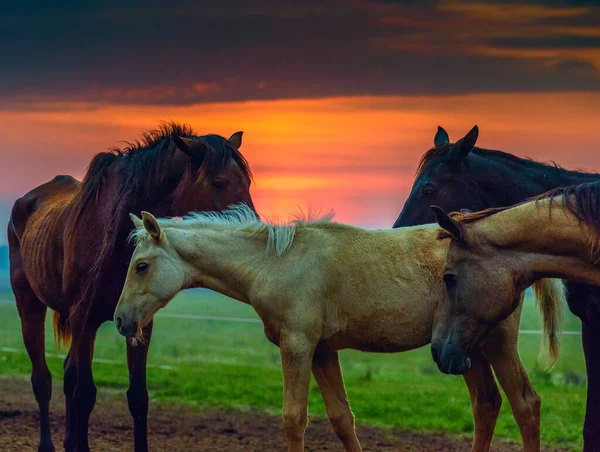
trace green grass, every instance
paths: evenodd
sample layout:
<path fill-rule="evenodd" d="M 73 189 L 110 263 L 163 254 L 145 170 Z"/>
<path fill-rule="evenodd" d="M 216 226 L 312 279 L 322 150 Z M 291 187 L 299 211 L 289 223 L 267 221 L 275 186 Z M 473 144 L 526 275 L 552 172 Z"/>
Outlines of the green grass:
<path fill-rule="evenodd" d="M 148 383 L 153 398 L 189 403 L 199 407 L 214 406 L 243 409 L 253 407 L 279 414 L 282 400 L 282 381 L 278 349 L 265 339 L 261 323 L 238 323 L 162 318 L 156 319 L 149 359 Z M 468 394 L 462 378 L 444 375 L 438 372 L 427 346 L 414 351 L 397 354 L 373 354 L 350 351 L 340 353 L 350 401 L 358 422 L 421 431 L 441 431 L 471 435 L 473 423 Z M 542 442 L 581 448 L 581 435 L 585 405 L 585 369 L 579 336 L 563 336 L 561 355 L 552 373 L 541 372 L 536 362 L 541 336 L 520 335 L 520 354 L 534 386 L 542 398 Z M 128 382 L 124 341 L 110 322 L 100 328 L 94 357 L 117 361 L 122 364 L 93 363 L 95 379 L 98 386 L 126 388 Z M 19 318 L 14 305 L 0 303 L 0 348 L 0 374 L 28 374 L 31 368 L 22 343 Z M 181 295 L 163 311 L 175 313 L 258 318 L 250 307 L 211 292 L 188 292 Z M 520 442 L 519 431 L 505 399 L 496 429 L 496 435 Z M 529 298 L 523 312 L 522 329 L 539 329 L 539 315 Z M 309 413 L 313 416 L 325 416 L 325 410 L 314 381 L 311 387 Z M 62 379 L 62 358 L 51 357 L 47 360 L 54 376 Z M 56 354 L 49 316 L 47 322 L 47 351 Z M 564 329 L 579 330 L 578 320 L 569 314 Z M 6 351 L 6 347 L 16 349 L 17 353 Z M 6 293 L 1 298 L 12 297 Z"/>

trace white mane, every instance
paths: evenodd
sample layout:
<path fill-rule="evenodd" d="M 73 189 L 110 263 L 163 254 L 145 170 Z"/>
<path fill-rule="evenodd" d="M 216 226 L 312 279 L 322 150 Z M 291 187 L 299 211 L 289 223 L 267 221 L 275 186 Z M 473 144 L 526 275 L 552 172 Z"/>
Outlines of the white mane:
<path fill-rule="evenodd" d="M 309 209 L 307 213 L 299 210 L 292 215 L 292 219 L 284 223 L 276 220 L 264 222 L 258 219 L 255 212 L 245 203 L 230 206 L 221 212 L 197 212 L 191 213 L 181 219 L 165 218 L 158 219 L 159 225 L 164 228 L 191 229 L 205 225 L 217 225 L 233 227 L 238 230 L 248 231 L 250 237 L 263 232 L 267 232 L 267 251 L 273 250 L 280 256 L 291 246 L 298 226 L 330 222 L 335 213 L 331 211 L 324 215 Z M 150 236 L 143 226 L 132 230 L 130 237 L 136 245 L 141 240 Z"/>

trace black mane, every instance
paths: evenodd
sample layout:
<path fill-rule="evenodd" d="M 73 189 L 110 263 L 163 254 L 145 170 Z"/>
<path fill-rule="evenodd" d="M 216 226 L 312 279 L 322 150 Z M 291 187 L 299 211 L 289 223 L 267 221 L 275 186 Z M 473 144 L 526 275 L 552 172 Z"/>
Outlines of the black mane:
<path fill-rule="evenodd" d="M 470 153 L 483 158 L 488 158 L 507 161 L 527 168 L 535 168 L 544 167 L 550 170 L 555 170 L 561 172 L 566 171 L 572 174 L 588 175 L 594 173 L 590 171 L 582 170 L 571 171 L 564 168 L 553 161 L 541 162 L 529 157 L 519 157 L 513 154 L 498 150 L 492 150 L 476 147 Z M 419 162 L 416 173 L 418 177 L 430 163 L 436 160 L 448 158 L 450 154 L 453 144 L 446 144 L 446 145 L 434 147 L 424 153 Z"/>

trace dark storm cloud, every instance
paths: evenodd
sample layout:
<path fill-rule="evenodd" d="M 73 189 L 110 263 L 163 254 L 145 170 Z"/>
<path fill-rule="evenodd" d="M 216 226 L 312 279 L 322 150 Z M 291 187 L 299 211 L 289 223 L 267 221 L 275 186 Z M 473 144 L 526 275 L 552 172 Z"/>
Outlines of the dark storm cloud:
<path fill-rule="evenodd" d="M 574 8 L 561 1 L 539 2 L 533 7 L 517 2 L 482 3 L 366 0 L 272 1 L 236 1 L 170 2 L 106 2 L 96 9 L 77 2 L 64 2 L 59 6 L 26 7 L 17 2 L 4 8 L 0 23 L 0 105 L 15 107 L 46 102 L 93 101 L 97 102 L 187 104 L 196 102 L 348 95 L 392 95 L 455 94 L 475 92 L 599 90 L 600 39 L 586 17 L 598 17 L 600 8 Z"/>

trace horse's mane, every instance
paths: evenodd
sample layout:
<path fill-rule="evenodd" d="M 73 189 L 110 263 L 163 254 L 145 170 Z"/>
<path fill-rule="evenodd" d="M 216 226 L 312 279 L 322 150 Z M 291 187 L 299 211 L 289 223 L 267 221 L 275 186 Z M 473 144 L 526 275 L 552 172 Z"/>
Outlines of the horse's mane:
<path fill-rule="evenodd" d="M 541 200 L 550 199 L 549 210 L 550 215 L 554 206 L 558 205 L 566 209 L 577 218 L 579 222 L 584 224 L 590 228 L 592 253 L 600 242 L 600 181 L 596 181 L 565 187 L 556 188 L 531 198 L 525 200 L 513 206 L 496 208 L 491 208 L 476 212 L 464 214 L 460 212 L 454 212 L 449 215 L 458 222 L 468 224 L 527 203 L 535 202 L 536 207 Z M 437 237 L 441 239 L 452 237 L 451 235 L 442 229 Z"/>
<path fill-rule="evenodd" d="M 129 155 L 138 152 L 142 152 L 150 148 L 152 148 L 162 143 L 165 138 L 170 138 L 174 136 L 186 137 L 187 138 L 195 137 L 196 135 L 191 126 L 187 124 L 182 124 L 174 122 L 164 122 L 159 124 L 157 128 L 147 131 L 141 132 L 141 138 L 136 139 L 132 142 L 126 141 L 122 141 L 127 145 L 121 148 L 117 147 L 111 148 L 111 152 L 116 155 Z"/>
<path fill-rule="evenodd" d="M 592 174 L 594 173 L 581 170 L 575 171 L 567 170 L 553 161 L 543 162 L 538 161 L 532 158 L 527 157 L 523 158 L 500 150 L 492 150 L 476 147 L 470 153 L 481 157 L 502 160 L 528 167 L 542 166 L 551 169 L 562 171 L 568 171 L 572 173 L 587 174 Z M 430 149 L 423 154 L 418 164 L 416 173 L 417 177 L 421 174 L 428 165 L 434 161 L 445 158 L 449 156 L 454 144 L 446 144 L 441 146 L 436 146 Z"/>
<path fill-rule="evenodd" d="M 598 246 L 600 243 L 600 181 L 596 182 L 590 182 L 567 187 L 557 188 L 537 197 L 536 202 L 542 199 L 550 198 L 550 204 L 549 209 L 552 210 L 553 205 L 557 202 L 556 198 L 562 196 L 562 206 L 575 216 L 579 222 L 584 224 L 588 227 L 590 235 L 590 254 L 595 255 L 598 251 Z"/>
<path fill-rule="evenodd" d="M 109 151 L 97 154 L 91 161 L 78 193 L 76 211 L 81 212 L 91 200 L 97 196 L 106 178 L 108 169 L 119 164 L 120 188 L 122 195 L 118 198 L 123 201 L 123 196 L 127 197 L 140 192 L 152 193 L 159 186 L 164 183 L 167 177 L 172 177 L 168 172 L 169 165 L 175 154 L 175 146 L 172 141 L 174 137 L 201 139 L 213 148 L 215 152 L 207 153 L 204 157 L 199 176 L 213 178 L 221 172 L 233 157 L 243 173 L 251 180 L 252 175 L 247 161 L 241 153 L 230 145 L 226 139 L 217 135 L 198 136 L 189 125 L 172 122 L 163 122 L 155 129 L 141 133 L 142 137 L 132 142 L 125 142 L 126 146 L 122 148 L 113 148 Z M 169 180 L 170 186 L 176 184 L 179 180 Z M 179 179 L 186 175 L 184 170 L 180 175 Z M 191 158 L 188 164 L 192 165 Z"/>
<path fill-rule="evenodd" d="M 219 225 L 233 227 L 238 230 L 248 232 L 248 236 L 267 235 L 267 251 L 274 251 L 280 256 L 290 248 L 296 235 L 297 229 L 305 227 L 330 223 L 334 215 L 333 210 L 324 215 L 309 210 L 307 213 L 300 211 L 295 213 L 290 221 L 284 222 L 268 221 L 264 222 L 258 219 L 255 212 L 247 204 L 241 203 L 229 207 L 221 212 L 199 212 L 191 213 L 180 220 L 167 218 L 158 219 L 159 225 L 164 228 L 189 229 L 194 229 L 204 225 Z M 130 235 L 130 239 L 136 244 L 143 240 L 150 240 L 150 236 L 143 226 L 133 230 Z"/>

